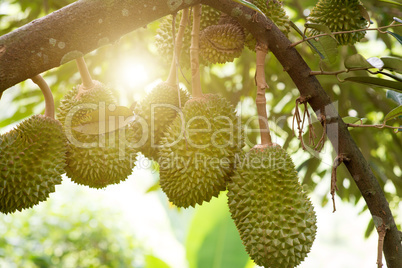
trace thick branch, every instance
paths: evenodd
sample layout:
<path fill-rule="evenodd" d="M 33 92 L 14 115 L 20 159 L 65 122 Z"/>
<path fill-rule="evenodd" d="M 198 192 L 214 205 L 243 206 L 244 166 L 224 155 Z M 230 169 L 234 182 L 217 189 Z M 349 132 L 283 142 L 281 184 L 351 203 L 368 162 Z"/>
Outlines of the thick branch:
<path fill-rule="evenodd" d="M 105 44 L 113 42 L 125 34 L 145 25 L 150 22 L 178 10 L 201 2 L 233 16 L 257 38 L 260 43 L 267 45 L 283 66 L 298 88 L 302 96 L 312 96 L 308 101 L 318 116 L 324 115 L 327 120 L 326 125 L 328 136 L 337 154 L 346 154 L 351 160 L 345 164 L 362 194 L 372 215 L 381 218 L 388 229 L 384 241 L 384 254 L 389 268 L 397 268 L 402 267 L 402 251 L 400 237 L 387 201 L 380 186 L 363 156 L 331 102 L 330 98 L 323 89 L 315 76 L 310 75 L 310 69 L 295 48 L 290 48 L 291 43 L 269 19 L 231 0 L 167 0 L 163 1 L 159 0 L 136 1 L 120 0 L 109 1 L 99 0 L 88 0 L 76 2 L 43 18 L 37 20 L 6 35 L 0 37 L 0 93 L 6 89 L 20 82 L 52 68 L 79 57 Z"/>
<path fill-rule="evenodd" d="M 315 76 L 311 76 L 309 67 L 295 48 L 290 47 L 291 43 L 281 31 L 270 20 L 231 0 L 204 0 L 201 2 L 228 14 L 236 15 L 237 20 L 252 33 L 259 42 L 268 46 L 269 50 L 272 51 L 282 65 L 284 70 L 287 71 L 300 92 L 301 96 L 311 96 L 308 101 L 310 105 L 318 116 L 325 115 L 327 122 L 326 126 L 327 130 L 327 134 L 337 154 L 346 154 L 351 160 L 345 163 L 348 169 L 366 202 L 372 216 L 376 216 L 381 218 L 389 229 L 385 237 L 384 244 L 384 254 L 389 268 L 397 268 L 402 267 L 402 248 L 398 233 L 389 205 L 379 184 L 371 170 L 367 162 L 348 131 L 347 127 L 339 116 L 329 97 L 320 84 Z"/>

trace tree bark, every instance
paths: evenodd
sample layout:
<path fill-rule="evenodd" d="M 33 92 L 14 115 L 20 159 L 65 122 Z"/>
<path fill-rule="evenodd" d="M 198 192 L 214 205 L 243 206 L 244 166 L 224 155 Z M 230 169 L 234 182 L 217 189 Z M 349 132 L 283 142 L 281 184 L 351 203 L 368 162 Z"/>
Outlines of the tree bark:
<path fill-rule="evenodd" d="M 310 76 L 310 69 L 295 48 L 289 48 L 290 42 L 282 32 L 267 18 L 231 0 L 149 0 L 145 1 L 113 0 L 88 0 L 76 2 L 43 18 L 34 21 L 0 38 L 0 94 L 6 89 L 18 83 L 45 71 L 79 57 L 103 45 L 114 42 L 122 36 L 159 18 L 189 6 L 200 3 L 206 4 L 234 17 L 255 36 L 260 44 L 268 46 L 299 89 L 301 96 L 309 97 L 308 102 L 319 118 L 326 120 L 326 129 L 328 137 L 337 153 L 347 156 L 350 160 L 345 164 L 364 198 L 375 222 L 385 224 L 387 231 L 384 242 L 384 255 L 389 268 L 402 268 L 402 251 L 400 237 L 387 201 L 379 184 L 362 154 L 353 140 L 346 126 L 339 116 L 330 99 L 314 75 Z"/>

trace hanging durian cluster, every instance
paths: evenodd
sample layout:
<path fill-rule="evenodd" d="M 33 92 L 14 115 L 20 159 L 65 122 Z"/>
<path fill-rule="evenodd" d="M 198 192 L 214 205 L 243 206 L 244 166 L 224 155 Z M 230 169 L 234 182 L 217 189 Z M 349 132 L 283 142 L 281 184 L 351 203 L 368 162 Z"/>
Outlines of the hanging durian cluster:
<path fill-rule="evenodd" d="M 159 154 L 160 174 L 160 184 L 162 189 L 168 197 L 170 202 L 179 207 L 188 207 L 210 201 L 212 197 L 217 196 L 222 191 L 226 189 L 226 183 L 230 178 L 233 168 L 235 156 L 243 146 L 241 125 L 235 113 L 234 107 L 225 99 L 215 94 L 209 94 L 202 97 L 193 99 L 187 102 L 183 109 L 183 117 L 178 116 L 167 130 L 162 141 L 162 147 Z M 225 164 L 220 163 L 225 160 Z"/>
<path fill-rule="evenodd" d="M 346 31 L 362 29 L 366 28 L 368 23 L 362 15 L 361 10 L 362 6 L 360 0 L 319 0 L 315 7 L 312 10 L 306 21 L 316 24 L 326 25 L 330 30 L 332 32 Z M 359 32 L 339 34 L 334 35 L 334 36 L 340 45 L 351 45 L 361 40 L 365 35 L 366 31 L 359 31 Z M 311 36 L 320 34 L 321 32 L 315 29 L 309 29 L 308 34 Z"/>
<path fill-rule="evenodd" d="M 135 132 L 134 137 L 135 142 L 143 155 L 151 159 L 157 160 L 158 156 L 158 148 L 165 131 L 169 125 L 175 118 L 180 108 L 186 103 L 189 98 L 188 92 L 181 90 L 178 92 L 177 88 L 172 86 L 166 82 L 162 82 L 155 87 L 134 109 L 136 120 L 132 123 L 130 127 Z"/>
<path fill-rule="evenodd" d="M 168 63 L 172 62 L 173 50 L 174 52 L 173 45 L 172 24 L 173 20 L 172 16 L 167 16 L 161 20 L 161 22 L 155 38 L 155 43 L 157 47 L 158 52 L 163 59 Z M 201 21 L 200 26 L 201 31 L 209 26 L 218 24 L 220 17 L 220 12 L 208 6 L 203 6 Z M 190 22 L 185 31 L 182 52 L 180 58 L 180 66 L 183 68 L 190 68 L 190 55 L 191 33 L 191 29 L 192 25 Z M 180 21 L 182 15 L 182 11 L 179 11 L 176 16 L 175 24 L 176 36 L 179 27 Z"/>
<path fill-rule="evenodd" d="M 249 2 L 253 4 L 259 8 L 272 22 L 274 22 L 277 27 L 286 35 L 290 32 L 290 22 L 285 10 L 284 9 L 281 1 L 275 0 L 250 0 Z M 246 39 L 245 44 L 250 50 L 255 51 L 256 41 L 254 37 L 253 37 L 251 33 L 247 32 L 246 35 Z"/>
<path fill-rule="evenodd" d="M 256 264 L 267 268 L 286 267 L 296 267 L 307 255 L 314 241 L 316 232 L 316 216 L 311 203 L 298 181 L 297 172 L 289 155 L 279 146 L 270 146 L 258 145 L 242 156 L 241 165 L 233 172 L 235 173 L 228 185 L 228 202 L 231 214 L 247 251 Z"/>
<path fill-rule="evenodd" d="M 79 93 L 79 86 L 75 87 L 66 94 L 59 107 L 58 119 L 62 124 L 67 135 L 68 143 L 66 174 L 74 182 L 96 188 L 103 188 L 108 185 L 118 183 L 126 179 L 132 172 L 136 158 L 136 151 L 131 144 L 134 140 L 134 134 L 133 130 L 127 127 L 109 132 L 96 134 L 88 133 L 77 131 L 75 127 L 79 126 L 92 121 L 91 114 L 102 106 L 108 109 L 109 105 L 116 106 L 116 101 L 110 89 L 100 82 L 94 81 L 95 86 L 92 88 Z"/>
<path fill-rule="evenodd" d="M 55 186 L 61 183 L 61 176 L 64 172 L 66 153 L 66 139 L 60 123 L 52 118 L 42 115 L 35 115 L 21 123 L 13 130 L 0 136 L 0 212 L 5 213 L 12 213 L 23 209 L 30 208 L 49 197 L 49 194 L 55 191 Z"/>

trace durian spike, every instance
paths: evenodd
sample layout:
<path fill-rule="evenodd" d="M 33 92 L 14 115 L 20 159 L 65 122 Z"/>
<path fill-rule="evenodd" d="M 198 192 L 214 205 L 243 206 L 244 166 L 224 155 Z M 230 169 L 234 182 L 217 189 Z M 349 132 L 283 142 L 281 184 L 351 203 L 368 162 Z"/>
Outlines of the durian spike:
<path fill-rule="evenodd" d="M 53 119 L 55 118 L 55 114 L 54 99 L 51 90 L 46 82 L 40 74 L 37 75 L 31 78 L 32 81 L 39 86 L 45 99 L 45 116 L 49 117 Z"/>
<path fill-rule="evenodd" d="M 184 8 L 183 11 L 180 23 L 178 32 L 175 40 L 174 41 L 174 46 L 175 48 L 171 66 L 168 78 L 166 81 L 169 85 L 173 86 L 177 86 L 178 82 L 178 72 L 177 72 L 179 65 L 179 60 L 183 42 L 183 38 L 185 31 L 185 29 L 188 23 L 189 17 L 189 8 Z M 171 30 L 175 31 L 174 29 Z M 175 21 L 174 19 L 173 22 Z"/>
<path fill-rule="evenodd" d="M 201 14 L 202 8 L 202 4 L 198 4 L 193 7 L 193 26 L 191 35 L 190 58 L 191 63 L 192 83 L 192 97 L 202 97 L 201 83 L 199 69 L 199 46 L 200 24 Z"/>
<path fill-rule="evenodd" d="M 270 87 L 266 83 L 264 66 L 265 68 L 265 60 L 267 52 L 267 49 L 263 49 L 257 45 L 256 52 L 256 76 L 257 92 L 256 101 L 257 111 L 259 118 L 259 122 L 261 138 L 261 145 L 267 145 L 272 146 L 272 141 L 271 137 L 268 123 L 268 119 L 266 109 L 266 105 L 265 90 Z"/>

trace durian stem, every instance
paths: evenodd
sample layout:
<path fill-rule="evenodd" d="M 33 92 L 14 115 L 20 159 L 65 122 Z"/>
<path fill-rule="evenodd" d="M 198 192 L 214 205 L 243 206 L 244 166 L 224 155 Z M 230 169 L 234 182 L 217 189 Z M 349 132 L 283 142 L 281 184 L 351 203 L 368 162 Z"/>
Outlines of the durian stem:
<path fill-rule="evenodd" d="M 267 52 L 266 50 L 263 50 L 257 47 L 256 52 L 256 76 L 257 92 L 256 101 L 257 111 L 259 119 L 260 132 L 261 138 L 261 145 L 267 145 L 272 146 L 272 139 L 270 133 L 266 108 L 266 104 L 265 91 L 270 86 L 266 83 L 264 66 L 265 68 L 265 60 Z"/>
<path fill-rule="evenodd" d="M 169 75 L 166 82 L 170 85 L 172 86 L 176 86 L 178 82 L 177 75 L 177 71 L 179 64 L 179 60 L 182 46 L 183 42 L 183 38 L 185 31 L 189 18 L 189 8 L 184 8 L 183 11 L 180 23 L 179 28 L 174 44 L 175 48 L 174 49 L 174 53 L 170 70 Z"/>
<path fill-rule="evenodd" d="M 53 95 L 50 88 L 46 82 L 40 74 L 37 75 L 31 78 L 32 81 L 39 86 L 45 99 L 45 116 L 49 117 L 53 119 L 55 118 L 55 113 L 54 100 Z"/>
<path fill-rule="evenodd" d="M 89 72 L 87 66 L 83 57 L 81 57 L 76 59 L 76 63 L 82 80 L 83 88 L 84 89 L 86 90 L 92 88 L 94 85 L 93 81 Z"/>
<path fill-rule="evenodd" d="M 198 4 L 193 7 L 193 26 L 191 35 L 190 58 L 191 63 L 192 81 L 192 97 L 202 97 L 202 93 L 200 76 L 199 69 L 199 40 L 200 26 L 200 22 L 202 6 L 201 4 Z"/>

